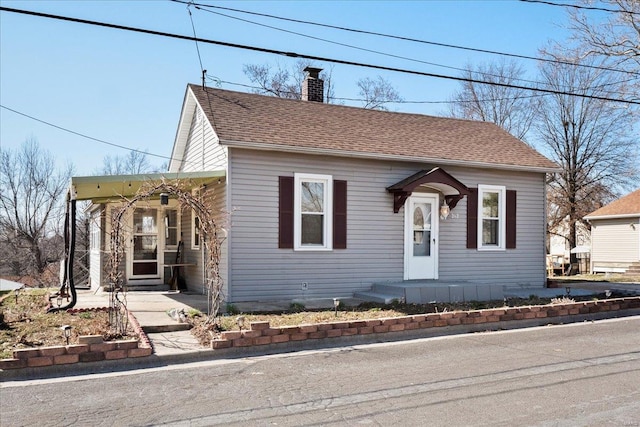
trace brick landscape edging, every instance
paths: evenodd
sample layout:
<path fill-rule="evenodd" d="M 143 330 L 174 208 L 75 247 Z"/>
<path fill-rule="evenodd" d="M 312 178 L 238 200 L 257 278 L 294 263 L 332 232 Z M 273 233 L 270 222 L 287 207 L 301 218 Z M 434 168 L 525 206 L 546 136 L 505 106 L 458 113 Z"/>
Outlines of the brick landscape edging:
<path fill-rule="evenodd" d="M 211 342 L 211 349 L 222 349 L 259 346 L 309 340 L 404 331 L 463 325 L 479 325 L 492 323 L 541 319 L 549 319 L 549 323 L 562 323 L 563 317 L 610 312 L 640 308 L 640 297 L 631 297 L 560 304 L 552 304 L 535 306 L 508 307 L 466 311 L 455 311 L 366 320 L 344 321 L 272 328 L 269 322 L 251 322 L 249 329 L 240 331 L 226 331 L 221 333 L 219 337 Z"/>
<path fill-rule="evenodd" d="M 92 362 L 149 356 L 154 352 L 149 339 L 132 313 L 128 311 L 128 319 L 135 333 L 140 337 L 136 340 L 103 341 L 100 336 L 90 336 L 80 337 L 80 343 L 63 346 L 56 346 L 32 348 L 14 350 L 13 358 L 0 360 L 0 370 L 49 366 L 88 362 Z M 88 311 L 106 311 L 110 309 L 102 307 L 89 309 L 71 309 L 66 311 L 73 313 L 78 313 Z"/>

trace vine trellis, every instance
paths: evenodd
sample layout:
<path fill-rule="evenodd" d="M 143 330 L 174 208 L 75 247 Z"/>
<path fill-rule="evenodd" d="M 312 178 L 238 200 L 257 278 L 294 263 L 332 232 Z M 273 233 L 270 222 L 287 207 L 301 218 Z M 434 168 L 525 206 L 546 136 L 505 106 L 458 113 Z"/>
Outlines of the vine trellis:
<path fill-rule="evenodd" d="M 210 192 L 205 189 L 196 195 L 192 194 L 187 185 L 188 181 L 174 180 L 170 181 L 163 179 L 159 181 L 144 183 L 133 197 L 129 198 L 122 196 L 124 204 L 112 209 L 111 222 L 111 230 L 109 254 L 106 266 L 106 271 L 111 292 L 109 318 L 110 326 L 116 333 L 124 334 L 128 326 L 128 319 L 126 303 L 126 287 L 121 268 L 125 255 L 125 227 L 126 215 L 135 205 L 144 200 L 148 200 L 160 193 L 166 193 L 178 199 L 181 210 L 190 208 L 199 219 L 200 239 L 204 249 L 204 278 L 208 301 L 207 324 L 214 325 L 219 313 L 222 296 L 223 283 L 220 274 L 220 259 L 223 228 L 216 221 L 221 217 L 212 210 L 212 197 L 208 197 Z"/>

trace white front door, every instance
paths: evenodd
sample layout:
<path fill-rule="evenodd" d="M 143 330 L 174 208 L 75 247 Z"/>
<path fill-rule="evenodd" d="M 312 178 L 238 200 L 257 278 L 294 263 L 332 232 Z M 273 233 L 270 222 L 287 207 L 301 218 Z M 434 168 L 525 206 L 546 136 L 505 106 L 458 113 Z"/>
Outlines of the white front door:
<path fill-rule="evenodd" d="M 129 258 L 129 278 L 160 278 L 158 251 L 159 247 L 158 209 L 152 208 L 135 208 L 133 213 L 132 224 L 132 245 Z"/>
<path fill-rule="evenodd" d="M 405 280 L 422 279 L 438 279 L 438 206 L 439 196 L 435 194 L 421 194 L 412 196 L 406 201 L 405 208 Z"/>

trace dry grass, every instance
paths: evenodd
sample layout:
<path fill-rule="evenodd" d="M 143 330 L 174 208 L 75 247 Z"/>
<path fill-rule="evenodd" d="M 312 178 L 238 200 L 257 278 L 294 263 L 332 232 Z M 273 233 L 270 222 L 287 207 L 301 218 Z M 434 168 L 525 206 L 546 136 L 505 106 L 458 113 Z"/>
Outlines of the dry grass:
<path fill-rule="evenodd" d="M 90 311 L 72 314 L 64 312 L 46 313 L 48 303 L 47 296 L 51 290 L 47 289 L 30 289 L 23 291 L 19 294 L 17 303 L 13 293 L 5 293 L 1 296 L 0 309 L 0 359 L 12 357 L 13 350 L 27 348 L 46 346 L 66 345 L 66 341 L 60 328 L 64 325 L 72 325 L 70 343 L 78 343 L 78 335 L 102 335 L 105 340 L 110 340 L 122 338 L 110 332 L 108 313 L 104 312 Z M 132 331 L 128 337 L 136 336 Z"/>
<path fill-rule="evenodd" d="M 570 276 L 554 276 L 550 278 L 555 279 L 566 281 L 582 281 L 603 282 L 626 283 L 640 283 L 640 276 L 634 276 L 622 274 L 614 273 L 609 274 L 581 274 Z"/>
<path fill-rule="evenodd" d="M 337 314 L 332 310 L 306 310 L 300 305 L 292 305 L 289 311 L 278 313 L 237 313 L 230 306 L 232 314 L 222 316 L 217 325 L 205 325 L 203 316 L 189 316 L 189 321 L 192 325 L 191 332 L 203 346 L 209 346 L 212 337 L 218 336 L 221 331 L 239 330 L 236 319 L 243 316 L 245 324 L 244 328 L 248 329 L 250 322 L 269 322 L 271 327 L 279 327 L 342 321 L 348 321 L 397 317 L 418 314 L 498 308 L 507 306 L 545 305 L 553 302 L 548 298 L 540 298 L 533 295 L 526 299 L 514 298 L 505 301 L 501 300 L 481 302 L 477 301 L 453 303 L 408 304 L 396 302 L 388 305 L 372 303 L 364 303 L 356 307 L 340 307 Z"/>

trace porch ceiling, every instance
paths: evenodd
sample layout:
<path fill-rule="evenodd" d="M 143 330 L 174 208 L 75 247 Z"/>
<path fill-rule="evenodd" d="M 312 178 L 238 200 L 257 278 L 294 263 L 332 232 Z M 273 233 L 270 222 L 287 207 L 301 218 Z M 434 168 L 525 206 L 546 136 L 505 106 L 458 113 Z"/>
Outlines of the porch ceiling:
<path fill-rule="evenodd" d="M 130 197 L 136 194 L 142 185 L 149 182 L 172 181 L 179 180 L 185 182 L 188 188 L 194 188 L 211 183 L 219 179 L 223 179 L 227 176 L 225 170 L 211 171 L 189 172 L 128 175 L 115 175 L 72 177 L 69 191 L 75 200 L 90 200 L 94 203 L 99 203 L 124 197 Z"/>

